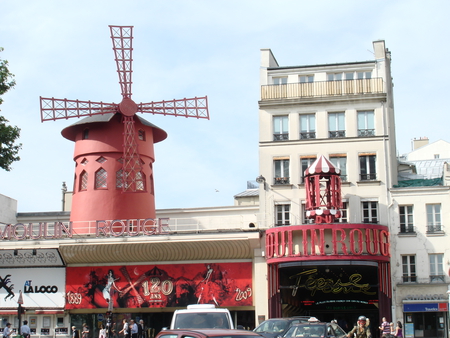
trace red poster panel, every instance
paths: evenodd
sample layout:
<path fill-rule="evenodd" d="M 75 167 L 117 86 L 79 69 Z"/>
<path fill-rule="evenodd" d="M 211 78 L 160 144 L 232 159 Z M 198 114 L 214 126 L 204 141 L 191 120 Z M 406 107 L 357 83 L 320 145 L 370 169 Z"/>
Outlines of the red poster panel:
<path fill-rule="evenodd" d="M 162 265 L 140 265 L 85 267 L 67 267 L 66 272 L 66 309 L 109 308 L 139 308 L 185 307 L 189 304 L 214 304 L 221 307 L 252 306 L 252 266 L 251 262 L 240 263 L 184 264 Z"/>

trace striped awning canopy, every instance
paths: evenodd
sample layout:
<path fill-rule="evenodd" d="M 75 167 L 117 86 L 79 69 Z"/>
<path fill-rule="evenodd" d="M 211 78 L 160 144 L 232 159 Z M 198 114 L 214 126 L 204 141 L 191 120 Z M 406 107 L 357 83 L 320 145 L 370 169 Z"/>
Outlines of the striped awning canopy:
<path fill-rule="evenodd" d="M 340 169 L 335 167 L 329 160 L 322 155 L 316 159 L 317 160 L 313 162 L 310 167 L 306 169 L 304 173 L 306 175 L 305 176 L 309 175 L 325 173 L 334 173 L 340 175 Z"/>

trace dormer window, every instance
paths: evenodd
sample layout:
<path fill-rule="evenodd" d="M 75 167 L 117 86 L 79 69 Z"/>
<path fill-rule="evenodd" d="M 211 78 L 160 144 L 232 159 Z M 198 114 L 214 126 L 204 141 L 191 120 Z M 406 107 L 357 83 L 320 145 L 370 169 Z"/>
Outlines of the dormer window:
<path fill-rule="evenodd" d="M 145 141 L 146 139 L 145 135 L 145 131 L 141 129 L 139 130 L 138 131 L 138 139 L 142 141 Z"/>

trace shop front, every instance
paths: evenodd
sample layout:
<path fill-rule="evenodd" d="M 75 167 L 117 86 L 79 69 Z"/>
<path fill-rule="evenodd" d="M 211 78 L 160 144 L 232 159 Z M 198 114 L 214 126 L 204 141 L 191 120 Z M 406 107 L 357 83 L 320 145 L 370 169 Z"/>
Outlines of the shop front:
<path fill-rule="evenodd" d="M 389 233 L 386 226 L 371 224 L 308 224 L 308 225 L 280 227 L 269 229 L 266 234 L 266 256 L 269 272 L 270 317 L 275 317 L 299 315 L 312 315 L 324 321 L 338 320 L 345 330 L 351 328 L 358 316 L 365 315 L 373 323 L 378 323 L 381 317 L 390 318 L 391 305 L 389 259 Z"/>
<path fill-rule="evenodd" d="M 447 337 L 448 327 L 448 304 L 447 299 L 443 299 L 437 294 L 424 296 L 420 300 L 420 296 L 410 297 L 413 299 L 405 300 L 403 305 L 405 338 L 413 338 L 428 337 L 432 338 Z"/>
<path fill-rule="evenodd" d="M 3 260 L 0 270 L 0 305 L 1 327 L 4 328 L 7 322 L 11 323 L 13 331 L 17 334 L 23 321 L 27 319 L 32 338 L 68 337 L 70 324 L 64 312 L 65 298 L 65 270 L 64 266 L 52 267 L 42 265 L 63 265 L 56 249 L 40 249 L 38 250 L 6 250 L 2 256 Z M 21 310 L 19 312 L 19 302 Z"/>

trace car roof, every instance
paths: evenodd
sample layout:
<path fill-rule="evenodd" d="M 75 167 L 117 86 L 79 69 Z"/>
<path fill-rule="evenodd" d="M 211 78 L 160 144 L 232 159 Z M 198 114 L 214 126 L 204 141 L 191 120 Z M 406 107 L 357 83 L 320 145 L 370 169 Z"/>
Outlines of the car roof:
<path fill-rule="evenodd" d="M 265 321 L 280 320 L 294 320 L 305 319 L 307 320 L 311 318 L 311 316 L 294 316 L 290 317 L 276 318 L 270 318 Z"/>
<path fill-rule="evenodd" d="M 197 333 L 207 336 L 211 337 L 218 336 L 243 336 L 241 335 L 261 337 L 258 333 L 251 331 L 246 330 L 230 329 L 173 329 L 171 330 L 164 330 L 159 332 L 157 336 L 168 335 L 179 335 Z"/>

